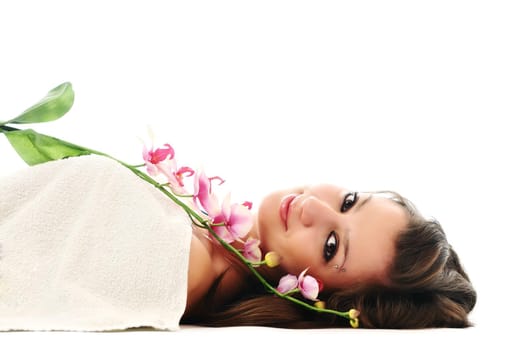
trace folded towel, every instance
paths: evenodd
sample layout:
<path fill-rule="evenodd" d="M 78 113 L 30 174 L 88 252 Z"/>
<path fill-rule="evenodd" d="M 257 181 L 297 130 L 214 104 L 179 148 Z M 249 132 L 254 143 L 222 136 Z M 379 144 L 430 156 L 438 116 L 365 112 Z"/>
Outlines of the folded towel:
<path fill-rule="evenodd" d="M 188 263 L 192 232 L 190 219 L 184 211 L 159 191 L 113 160 L 99 156 L 83 156 L 34 166 L 0 180 L 0 330 L 55 330 L 88 331 L 120 330 L 135 327 L 151 327 L 164 330 L 177 330 L 186 302 Z"/>

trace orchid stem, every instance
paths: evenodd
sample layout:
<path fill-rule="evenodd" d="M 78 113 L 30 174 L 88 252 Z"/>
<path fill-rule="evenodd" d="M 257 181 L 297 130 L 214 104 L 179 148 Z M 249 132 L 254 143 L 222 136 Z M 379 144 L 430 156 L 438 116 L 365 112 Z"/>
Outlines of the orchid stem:
<path fill-rule="evenodd" d="M 192 195 L 179 195 L 175 194 L 170 190 L 169 183 L 161 184 L 139 168 L 144 167 L 146 164 L 135 165 L 131 165 L 117 159 L 107 154 L 84 147 L 82 147 L 85 152 L 109 158 L 119 163 L 127 168 L 140 178 L 149 183 L 159 190 L 185 211 L 195 226 L 208 230 L 213 237 L 225 248 L 237 257 L 254 275 L 267 290 L 281 298 L 288 300 L 298 305 L 317 312 L 333 314 L 350 320 L 353 327 L 358 326 L 358 320 L 349 314 L 352 312 L 342 312 L 335 310 L 316 307 L 292 296 L 293 292 L 298 292 L 298 290 L 292 291 L 285 293 L 281 293 L 269 283 L 255 268 L 266 263 L 265 261 L 255 262 L 249 260 L 244 257 L 241 252 L 225 241 L 213 230 L 213 227 L 223 225 L 225 223 L 212 223 L 198 214 L 198 213 L 178 197 L 182 197 L 186 198 L 193 197 Z M 7 133 L 19 131 L 19 129 L 5 125 L 7 122 L 0 121 L 0 133 Z M 215 177 L 216 179 L 223 180 Z"/>
<path fill-rule="evenodd" d="M 186 204 L 170 191 L 165 188 L 165 185 L 159 183 L 144 172 L 138 169 L 138 166 L 128 164 L 105 153 L 86 148 L 85 149 L 92 153 L 109 158 L 121 164 L 130 170 L 140 178 L 154 186 L 178 205 L 187 213 L 193 222 L 197 226 L 207 229 L 215 239 L 229 251 L 238 257 L 248 268 L 264 286 L 269 291 L 280 297 L 312 310 L 319 312 L 331 313 L 349 319 L 348 313 L 329 309 L 318 308 L 289 295 L 281 293 L 272 286 L 266 280 L 256 269 L 253 265 L 261 265 L 263 262 L 255 263 L 248 260 L 236 249 L 217 235 L 214 231 L 212 227 L 217 225 L 211 223 L 204 219 Z M 21 130 L 4 125 L 0 125 L 0 131 L 14 131 Z"/>

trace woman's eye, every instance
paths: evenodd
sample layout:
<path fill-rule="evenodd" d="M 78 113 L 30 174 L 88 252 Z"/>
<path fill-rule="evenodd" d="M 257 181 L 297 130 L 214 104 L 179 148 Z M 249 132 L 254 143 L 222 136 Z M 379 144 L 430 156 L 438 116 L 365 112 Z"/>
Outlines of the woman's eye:
<path fill-rule="evenodd" d="M 328 236 L 326 241 L 324 245 L 323 254 L 324 258 L 326 262 L 330 261 L 335 255 L 337 251 L 339 242 L 338 237 L 335 231 L 332 231 Z"/>
<path fill-rule="evenodd" d="M 351 192 L 353 193 L 348 193 L 344 198 L 341 208 L 341 212 L 343 212 L 343 213 L 351 209 L 356 202 L 357 202 L 358 196 L 357 192 Z"/>

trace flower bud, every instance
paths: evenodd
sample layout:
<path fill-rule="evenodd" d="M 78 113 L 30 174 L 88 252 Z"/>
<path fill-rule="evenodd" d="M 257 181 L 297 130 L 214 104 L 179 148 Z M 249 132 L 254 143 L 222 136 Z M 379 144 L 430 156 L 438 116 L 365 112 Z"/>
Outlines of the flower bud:
<path fill-rule="evenodd" d="M 357 318 L 355 319 L 350 319 L 350 324 L 352 328 L 358 328 L 359 326 L 359 319 Z"/>
<path fill-rule="evenodd" d="M 326 308 L 325 306 L 325 302 L 323 301 L 318 300 L 320 301 L 316 301 L 314 304 L 315 307 L 320 309 L 324 309 Z"/>
<path fill-rule="evenodd" d="M 350 309 L 348 314 L 349 314 L 350 319 L 353 318 L 359 318 L 357 317 L 361 314 L 360 313 L 358 310 L 354 309 Z"/>
<path fill-rule="evenodd" d="M 358 328 L 359 326 L 359 320 L 358 315 L 359 317 L 360 313 L 358 310 L 354 309 L 350 309 L 349 311 L 350 323 L 351 327 L 354 328 Z"/>
<path fill-rule="evenodd" d="M 266 254 L 264 260 L 267 266 L 272 268 L 278 266 L 280 261 L 280 256 L 277 254 L 279 253 L 273 252 L 272 251 L 267 253 Z"/>

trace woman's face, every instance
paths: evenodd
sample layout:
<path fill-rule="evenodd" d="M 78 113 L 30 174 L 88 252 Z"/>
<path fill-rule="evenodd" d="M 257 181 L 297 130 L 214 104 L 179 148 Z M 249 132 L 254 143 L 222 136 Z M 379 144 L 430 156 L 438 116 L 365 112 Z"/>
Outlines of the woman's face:
<path fill-rule="evenodd" d="M 394 245 L 396 237 L 408 224 L 408 214 L 404 208 L 392 200 L 381 196 L 364 193 L 356 193 L 340 187 L 326 184 L 322 184 L 274 192 L 264 198 L 259 207 L 256 226 L 263 252 L 274 251 L 281 256 L 280 266 L 285 272 L 298 275 L 304 268 L 309 268 L 308 273 L 322 281 L 326 290 L 347 287 L 359 281 L 385 281 L 387 269 L 394 255 Z"/>

